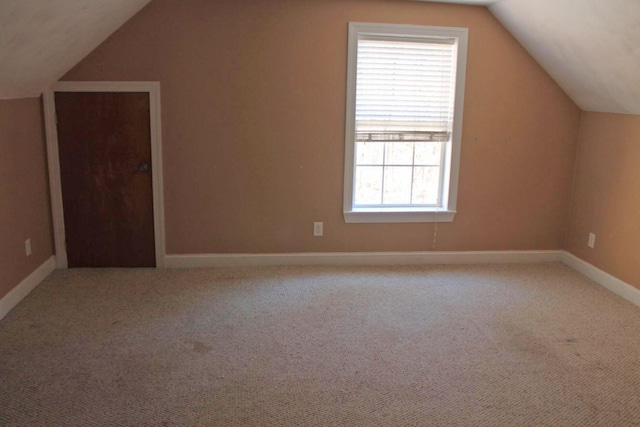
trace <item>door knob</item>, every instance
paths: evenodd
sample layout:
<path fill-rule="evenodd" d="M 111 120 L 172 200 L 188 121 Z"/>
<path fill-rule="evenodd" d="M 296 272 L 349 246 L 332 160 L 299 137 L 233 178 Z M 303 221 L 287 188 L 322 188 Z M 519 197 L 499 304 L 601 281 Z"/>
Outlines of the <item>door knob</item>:
<path fill-rule="evenodd" d="M 146 161 L 145 163 L 144 161 L 140 163 L 138 170 L 141 172 L 146 172 L 150 170 L 150 166 Z"/>

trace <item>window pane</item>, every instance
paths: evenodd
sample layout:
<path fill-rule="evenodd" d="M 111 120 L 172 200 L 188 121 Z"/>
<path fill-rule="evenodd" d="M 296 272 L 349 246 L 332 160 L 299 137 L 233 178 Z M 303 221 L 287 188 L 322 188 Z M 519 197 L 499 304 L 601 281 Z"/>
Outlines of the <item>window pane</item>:
<path fill-rule="evenodd" d="M 440 165 L 441 159 L 441 154 L 443 143 L 439 142 L 415 142 L 415 165 L 431 165 L 436 166 Z"/>
<path fill-rule="evenodd" d="M 383 204 L 407 204 L 411 203 L 412 167 L 385 167 L 384 176 L 384 195 Z"/>
<path fill-rule="evenodd" d="M 364 218 L 370 210 L 386 213 L 380 219 L 400 219 L 404 213 L 445 211 L 456 202 L 457 176 L 443 174 L 452 172 L 452 165 L 459 161 L 459 125 L 454 126 L 463 110 L 462 102 L 454 108 L 454 103 L 461 102 L 464 94 L 464 81 L 458 73 L 458 66 L 464 67 L 467 48 L 467 30 L 459 28 L 427 27 L 376 24 L 350 23 L 347 115 L 345 195 L 350 196 L 345 198 L 345 212 L 353 211 L 353 217 Z M 425 220 L 439 217 L 439 213 L 424 215 Z M 387 213 L 400 214 L 387 217 Z"/>
<path fill-rule="evenodd" d="M 439 201 L 439 191 L 440 171 L 440 167 L 414 167 L 413 188 L 413 198 L 412 203 L 417 204 L 436 205 Z"/>
<path fill-rule="evenodd" d="M 386 144 L 386 150 L 385 165 L 413 165 L 413 142 L 390 142 Z"/>
<path fill-rule="evenodd" d="M 382 199 L 382 181 L 383 167 L 356 167 L 355 200 L 355 205 L 372 204 L 380 204 Z"/>
<path fill-rule="evenodd" d="M 356 164 L 359 165 L 382 165 L 383 161 L 384 149 L 384 142 L 358 142 L 357 145 Z"/>

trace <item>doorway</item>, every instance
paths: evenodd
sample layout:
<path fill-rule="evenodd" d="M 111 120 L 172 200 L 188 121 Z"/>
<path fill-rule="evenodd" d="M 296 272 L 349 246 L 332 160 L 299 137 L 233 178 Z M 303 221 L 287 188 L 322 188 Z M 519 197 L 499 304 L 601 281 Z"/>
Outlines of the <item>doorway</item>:
<path fill-rule="evenodd" d="M 162 172 L 160 128 L 159 84 L 142 82 L 59 82 L 44 96 L 52 206 L 57 264 L 58 268 L 81 267 L 163 267 L 165 254 L 162 191 Z"/>

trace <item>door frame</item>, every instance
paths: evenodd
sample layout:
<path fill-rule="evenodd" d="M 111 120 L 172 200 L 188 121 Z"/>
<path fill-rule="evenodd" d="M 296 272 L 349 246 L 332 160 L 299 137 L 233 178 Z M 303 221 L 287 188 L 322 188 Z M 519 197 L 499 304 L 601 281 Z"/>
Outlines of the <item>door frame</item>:
<path fill-rule="evenodd" d="M 165 244 L 165 236 L 162 155 L 160 94 L 160 82 L 93 81 L 89 82 L 61 81 L 56 83 L 47 91 L 43 95 L 43 100 L 50 190 L 56 261 L 56 266 L 59 270 L 68 268 L 68 264 L 65 237 L 65 230 L 60 167 L 55 99 L 55 92 L 144 92 L 149 93 L 152 176 L 152 187 L 156 268 L 164 268 L 166 251 Z"/>

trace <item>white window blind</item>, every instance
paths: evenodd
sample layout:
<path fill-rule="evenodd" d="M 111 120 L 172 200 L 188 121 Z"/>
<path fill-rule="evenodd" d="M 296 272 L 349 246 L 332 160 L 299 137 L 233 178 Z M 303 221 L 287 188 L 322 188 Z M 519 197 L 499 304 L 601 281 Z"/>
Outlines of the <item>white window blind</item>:
<path fill-rule="evenodd" d="M 457 52 L 456 39 L 413 39 L 404 41 L 390 40 L 360 39 L 358 43 L 356 99 L 356 141 L 363 141 L 445 141 L 449 140 L 452 131 Z"/>

